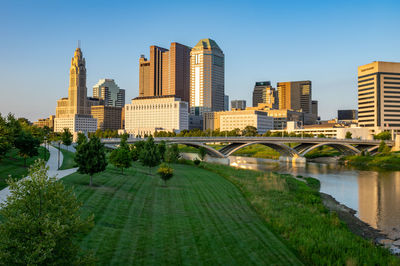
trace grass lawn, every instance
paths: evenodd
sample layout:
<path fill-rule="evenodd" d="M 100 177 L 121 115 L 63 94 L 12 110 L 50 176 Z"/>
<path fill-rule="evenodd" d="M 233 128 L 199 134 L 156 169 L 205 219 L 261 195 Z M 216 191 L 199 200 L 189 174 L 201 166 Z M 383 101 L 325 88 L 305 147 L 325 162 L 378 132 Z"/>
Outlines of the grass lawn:
<path fill-rule="evenodd" d="M 21 178 L 27 175 L 29 165 L 30 165 L 38 158 L 44 158 L 44 152 L 46 152 L 46 161 L 49 157 L 49 151 L 43 147 L 39 147 L 39 156 L 31 157 L 33 158 L 28 158 L 26 163 L 27 167 L 24 167 L 24 158 L 20 157 L 17 149 L 12 149 L 0 162 L 0 190 L 8 186 L 7 185 L 6 181 L 11 174 L 13 178 Z"/>
<path fill-rule="evenodd" d="M 236 185 L 259 214 L 275 232 L 279 233 L 298 253 L 303 262 L 308 265 L 400 265 L 400 259 L 390 254 L 388 250 L 376 246 L 371 242 L 351 233 L 345 224 L 337 217 L 336 213 L 331 213 L 323 204 L 319 193 L 315 188 L 319 186 L 311 179 L 305 179 L 309 185 L 295 179 L 289 175 L 278 174 L 239 169 L 222 165 L 202 163 L 201 166 L 222 176 Z"/>
<path fill-rule="evenodd" d="M 134 264 L 155 265 L 207 264 L 212 265 L 245 265 L 254 264 L 295 265 L 301 263 L 290 249 L 275 234 L 270 231 L 266 224 L 251 207 L 237 188 L 227 180 L 212 172 L 186 165 L 173 165 L 176 174 L 168 183 L 168 187 L 162 187 L 163 183 L 158 176 L 148 176 L 148 169 L 135 163 L 133 168 L 127 169 L 124 176 L 120 174 L 120 170 L 111 166 L 104 172 L 95 176 L 93 189 L 88 186 L 89 177 L 76 173 L 64 178 L 63 182 L 68 186 L 73 186 L 79 200 L 83 202 L 82 215 L 95 214 L 95 226 L 90 233 L 82 237 L 80 241 L 82 249 L 94 251 L 100 265 L 130 265 Z"/>
<path fill-rule="evenodd" d="M 61 167 L 60 165 L 60 170 L 64 170 L 72 168 L 77 167 L 77 165 L 74 160 L 75 156 L 75 153 L 72 152 L 64 149 L 60 149 L 62 153 L 63 157 L 63 161 Z"/>

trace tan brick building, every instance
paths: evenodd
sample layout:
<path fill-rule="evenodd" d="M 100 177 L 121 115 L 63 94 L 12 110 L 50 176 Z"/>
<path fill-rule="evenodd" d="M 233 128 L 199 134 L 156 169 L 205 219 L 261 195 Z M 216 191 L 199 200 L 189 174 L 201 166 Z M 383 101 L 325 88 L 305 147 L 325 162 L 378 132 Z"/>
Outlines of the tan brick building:
<path fill-rule="evenodd" d="M 311 81 L 295 81 L 291 82 L 278 82 L 277 86 L 278 90 L 279 102 L 279 109 L 286 109 L 305 112 L 306 113 L 312 113 L 312 98 Z"/>
<path fill-rule="evenodd" d="M 93 117 L 93 118 L 97 119 L 97 129 L 106 130 L 117 130 L 121 129 L 122 109 L 124 108 L 109 106 L 100 105 L 98 106 L 92 106 L 91 109 L 91 113 Z"/>

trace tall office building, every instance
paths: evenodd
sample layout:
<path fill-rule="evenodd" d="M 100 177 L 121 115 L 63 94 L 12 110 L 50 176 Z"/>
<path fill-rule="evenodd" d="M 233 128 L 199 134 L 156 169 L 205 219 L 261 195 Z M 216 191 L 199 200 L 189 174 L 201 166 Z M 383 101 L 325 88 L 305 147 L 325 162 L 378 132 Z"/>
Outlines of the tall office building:
<path fill-rule="evenodd" d="M 284 109 L 300 111 L 307 113 L 312 113 L 312 98 L 311 81 L 296 81 L 292 82 L 278 82 L 277 87 L 278 87 L 279 103 L 279 109 Z"/>
<path fill-rule="evenodd" d="M 260 104 L 264 104 L 269 108 L 274 109 L 278 109 L 279 105 L 278 94 L 276 90 L 271 86 L 271 82 L 269 81 L 265 81 L 261 82 L 256 82 L 255 85 L 253 92 L 253 107 L 257 107 L 259 103 Z"/>
<path fill-rule="evenodd" d="M 54 120 L 54 132 L 61 132 L 67 127 L 72 133 L 81 132 L 94 132 L 97 127 L 97 120 L 90 115 L 91 110 L 91 106 L 97 104 L 98 100 L 87 99 L 86 74 L 85 59 L 79 46 L 74 52 L 74 56 L 71 61 L 70 74 L 68 93 L 68 98 L 63 98 L 57 101 L 56 113 L 56 117 Z"/>
<path fill-rule="evenodd" d="M 245 110 L 246 108 L 246 100 L 232 100 L 231 103 L 231 108 L 232 110 L 235 109 Z"/>
<path fill-rule="evenodd" d="M 349 109 L 351 110 L 338 110 L 338 120 L 357 120 L 358 118 L 358 111 L 353 109 Z"/>
<path fill-rule="evenodd" d="M 394 130 L 398 132 L 400 131 L 400 63 L 376 61 L 359 67 L 358 68 L 358 118 L 359 126 L 364 127 L 372 127 L 375 133 L 387 129 Z"/>
<path fill-rule="evenodd" d="M 201 115 L 205 112 L 214 111 L 224 111 L 224 56 L 223 52 L 214 40 L 208 39 L 202 39 L 192 49 L 190 53 L 190 113 L 196 115 Z"/>
<path fill-rule="evenodd" d="M 122 107 L 124 107 L 125 103 L 125 90 L 119 88 L 118 86 L 113 79 L 100 79 L 97 84 L 93 87 L 93 97 L 96 98 L 103 100 L 105 106 Z"/>
<path fill-rule="evenodd" d="M 229 96 L 228 95 L 224 95 L 224 111 L 228 111 L 229 109 Z"/>
<path fill-rule="evenodd" d="M 312 100 L 312 111 L 311 113 L 317 117 L 318 117 L 318 101 L 314 100 Z"/>
<path fill-rule="evenodd" d="M 171 45 L 169 50 L 161 47 L 155 46 L 150 46 L 150 61 L 142 55 L 139 60 L 139 97 L 162 96 L 175 95 L 188 103 L 189 99 L 190 73 L 190 48 L 184 45 L 174 42 Z"/>

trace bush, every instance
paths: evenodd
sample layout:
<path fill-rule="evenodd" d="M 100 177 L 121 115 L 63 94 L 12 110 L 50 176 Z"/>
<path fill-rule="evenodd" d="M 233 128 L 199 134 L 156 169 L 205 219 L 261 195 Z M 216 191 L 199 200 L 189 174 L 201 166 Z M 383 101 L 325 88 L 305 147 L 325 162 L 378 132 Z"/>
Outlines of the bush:
<path fill-rule="evenodd" d="M 197 158 L 193 160 L 194 163 L 197 167 L 199 165 L 201 161 Z"/>
<path fill-rule="evenodd" d="M 164 180 L 166 186 L 168 180 L 172 178 L 173 176 L 173 169 L 166 164 L 164 162 L 163 165 L 162 163 L 157 171 L 157 172 L 160 176 L 161 179 Z"/>

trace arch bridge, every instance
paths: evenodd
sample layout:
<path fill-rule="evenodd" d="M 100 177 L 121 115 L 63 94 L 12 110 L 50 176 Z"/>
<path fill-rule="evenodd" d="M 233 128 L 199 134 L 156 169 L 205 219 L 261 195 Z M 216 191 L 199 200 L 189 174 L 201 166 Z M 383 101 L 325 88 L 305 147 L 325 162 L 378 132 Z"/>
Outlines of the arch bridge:
<path fill-rule="evenodd" d="M 156 143 L 163 141 L 171 143 L 181 144 L 197 148 L 203 147 L 209 156 L 220 158 L 225 158 L 231 155 L 235 152 L 247 146 L 258 144 L 267 146 L 279 152 L 283 157 L 303 157 L 310 152 L 318 148 L 326 145 L 331 147 L 346 155 L 357 154 L 364 150 L 365 151 L 373 152 L 377 150 L 381 141 L 377 140 L 342 139 L 324 138 L 309 138 L 287 137 L 283 138 L 279 137 L 158 137 L 154 139 Z M 120 140 L 119 138 L 114 138 L 112 139 L 102 139 L 101 141 L 109 147 L 119 144 Z M 216 143 L 224 145 L 221 149 L 218 150 L 206 144 L 212 144 Z M 133 143 L 144 140 L 140 138 L 129 138 L 128 143 Z M 385 141 L 389 147 L 394 147 L 394 141 Z M 293 144 L 297 144 L 293 147 L 289 144 Z"/>

